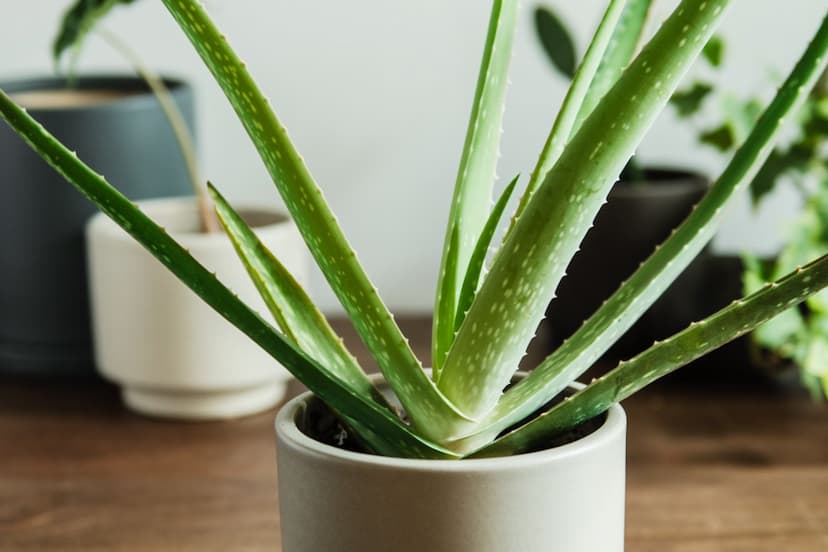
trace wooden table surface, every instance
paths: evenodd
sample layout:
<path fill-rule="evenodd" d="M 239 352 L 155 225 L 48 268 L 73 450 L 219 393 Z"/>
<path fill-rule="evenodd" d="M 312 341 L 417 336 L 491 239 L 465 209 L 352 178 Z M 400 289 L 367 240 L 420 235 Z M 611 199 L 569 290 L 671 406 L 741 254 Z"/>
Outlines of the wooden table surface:
<path fill-rule="evenodd" d="M 280 550 L 272 411 L 233 422 L 177 423 L 149 420 L 123 410 L 115 387 L 99 382 L 41 382 L 0 377 L 0 551 L 83 550 L 174 550 L 179 551 Z M 628 453 L 627 550 L 635 552 L 801 552 L 828 551 L 828 409 L 813 404 L 803 394 L 750 384 L 723 388 L 712 381 L 706 388 L 663 385 L 649 389 L 625 403 L 630 423 Z M 416 349 L 426 357 L 427 321 L 403 320 Z"/>

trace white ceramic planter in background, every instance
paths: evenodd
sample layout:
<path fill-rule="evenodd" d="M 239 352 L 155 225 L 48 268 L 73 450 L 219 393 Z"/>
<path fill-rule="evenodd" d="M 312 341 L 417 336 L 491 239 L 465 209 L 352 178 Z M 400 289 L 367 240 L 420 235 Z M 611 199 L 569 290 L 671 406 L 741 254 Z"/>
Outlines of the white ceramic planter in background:
<path fill-rule="evenodd" d="M 351 452 L 317 442 L 302 432 L 294 422 L 312 396 L 308 392 L 288 402 L 277 415 L 276 424 L 281 537 L 284 552 L 622 552 L 624 547 L 624 519 L 626 416 L 620 405 L 611 406 L 605 423 L 593 433 L 573 443 L 540 452 L 510 457 L 456 461 L 398 459 Z"/>
<path fill-rule="evenodd" d="M 87 244 L 95 355 L 98 369 L 107 378 L 121 385 L 125 402 L 131 409 L 149 415 L 181 419 L 221 419 L 247 415 L 272 408 L 283 397 L 289 373 L 243 334 L 217 314 L 111 220 L 99 213 L 87 225 Z M 272 319 L 226 235 L 222 233 L 199 233 L 196 207 L 192 198 L 174 198 L 138 202 L 143 211 L 160 224 L 226 285 L 268 320 Z M 293 221 L 274 212 L 257 210 L 256 218 L 267 222 L 255 228 L 257 235 L 302 282 L 306 281 L 307 252 Z"/>

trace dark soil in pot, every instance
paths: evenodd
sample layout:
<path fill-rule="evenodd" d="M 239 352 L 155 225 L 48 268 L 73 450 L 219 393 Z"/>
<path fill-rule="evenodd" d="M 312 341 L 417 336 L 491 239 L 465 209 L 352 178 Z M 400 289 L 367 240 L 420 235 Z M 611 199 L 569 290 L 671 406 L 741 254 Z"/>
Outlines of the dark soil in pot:
<path fill-rule="evenodd" d="M 9 128 L 0 124 L 0 304 L 0 372 L 29 374 L 92 374 L 93 368 L 83 229 L 86 221 L 96 209 L 49 167 Z M 185 166 L 164 114 L 142 80 L 130 77 L 81 77 L 74 89 L 68 89 L 66 80 L 53 78 L 21 80 L 0 83 L 4 90 L 30 106 L 29 113 L 131 199 L 191 194 Z M 194 120 L 192 90 L 180 81 L 166 81 L 191 128 Z"/>
<path fill-rule="evenodd" d="M 338 448 L 358 453 L 373 454 L 365 448 L 346 425 L 342 423 L 322 401 L 314 397 L 307 405 L 302 414 L 302 418 L 296 420 L 297 426 L 305 435 L 319 442 Z M 569 444 L 589 435 L 601 427 L 607 418 L 605 413 L 583 422 L 566 432 L 551 437 L 529 452 L 535 452 Z M 519 425 L 532 420 L 573 394 L 576 390 L 566 390 L 541 407 Z M 503 434 L 508 433 L 518 425 L 505 429 Z"/>

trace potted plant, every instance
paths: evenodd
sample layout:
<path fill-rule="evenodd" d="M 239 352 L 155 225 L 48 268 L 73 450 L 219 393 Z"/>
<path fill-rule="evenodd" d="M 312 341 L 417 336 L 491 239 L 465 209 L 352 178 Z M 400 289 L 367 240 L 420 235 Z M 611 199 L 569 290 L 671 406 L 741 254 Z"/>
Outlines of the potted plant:
<path fill-rule="evenodd" d="M 743 255 L 743 292 L 748 293 L 785 271 L 812 252 L 828 249 L 828 175 L 825 145 L 828 134 L 828 74 L 823 73 L 796 119 L 797 135 L 782 147 L 776 148 L 751 184 L 751 195 L 754 206 L 759 205 L 775 187 L 784 182 L 795 187 L 801 194 L 802 208 L 788 230 L 788 241 L 774 259 L 762 259 L 750 254 Z M 753 362 L 776 378 L 799 380 L 815 399 L 828 398 L 828 362 L 825 354 L 828 349 L 828 334 L 826 294 L 820 293 L 811 297 L 796 309 L 791 309 L 750 334 Z M 708 133 L 713 144 L 726 152 L 740 133 L 738 119 L 733 117 L 724 125 Z M 755 100 L 739 102 L 731 99 L 730 104 L 749 117 L 754 110 Z"/>
<path fill-rule="evenodd" d="M 201 420 L 233 418 L 271 409 L 284 397 L 289 373 L 278 369 L 273 359 L 198 299 L 114 222 L 99 213 L 86 226 L 89 286 L 96 368 L 103 376 L 121 386 L 124 403 L 134 411 L 151 416 L 178 419 Z M 197 258 L 237 292 L 244 300 L 261 311 L 267 310 L 236 256 L 232 243 L 219 227 L 196 161 L 195 145 L 183 117 L 164 81 L 143 63 L 137 54 L 116 36 L 96 27 L 100 20 L 119 2 L 80 0 L 66 14 L 54 46 L 56 63 L 69 48 L 77 51 L 85 36 L 94 30 L 129 61 L 155 96 L 187 167 L 191 188 L 191 196 L 140 201 L 139 205 L 172 234 Z M 306 249 L 291 219 L 273 210 L 250 206 L 244 210 L 245 219 L 268 248 L 275 251 L 302 283 L 306 281 Z M 194 340 L 194 335 L 210 335 L 210 340 Z M 125 286 L 133 292 L 122 293 Z"/>
<path fill-rule="evenodd" d="M 0 114 L 51 164 L 206 301 L 306 384 L 311 391 L 288 404 L 277 421 L 283 548 L 288 552 L 330 550 L 331 535 L 348 536 L 334 545 L 336 550 L 548 550 L 550 538 L 568 552 L 623 549 L 623 415 L 616 403 L 660 377 L 753 328 L 828 285 L 828 256 L 823 256 L 643 352 L 581 388 L 570 385 L 645 310 L 710 239 L 727 200 L 751 178 L 780 132 L 780 120 L 796 108 L 828 61 L 828 23 L 826 19 L 779 92 L 698 207 L 577 333 L 529 374 L 513 382 L 516 367 L 570 259 L 623 166 L 715 28 L 728 0 L 682 0 L 643 50 L 603 92 L 593 111 L 576 128 L 574 115 L 602 60 L 612 58 L 611 40 L 626 2 L 611 0 L 588 54 L 579 68 L 553 138 L 541 157 L 546 173 L 522 204 L 485 277 L 481 277 L 485 253 L 514 182 L 490 210 L 489 203 L 518 1 L 495 0 L 449 222 L 435 310 L 432 373 L 424 371 L 362 269 L 302 159 L 249 73 L 198 2 L 187 0 L 163 1 L 213 73 L 251 136 L 310 249 L 379 366 L 397 405 L 367 378 L 294 279 L 214 188 L 218 215 L 278 323 L 278 331 L 237 298 L 160 227 L 67 150 L 41 126 L 0 92 Z"/>

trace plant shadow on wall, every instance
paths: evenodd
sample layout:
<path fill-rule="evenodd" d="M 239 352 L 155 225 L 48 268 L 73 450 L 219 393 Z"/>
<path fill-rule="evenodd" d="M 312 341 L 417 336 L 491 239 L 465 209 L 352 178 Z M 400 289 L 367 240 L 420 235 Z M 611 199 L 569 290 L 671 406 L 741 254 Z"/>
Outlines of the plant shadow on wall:
<path fill-rule="evenodd" d="M 756 327 L 828 286 L 828 255 L 808 262 L 626 361 L 582 388 L 570 387 L 658 298 L 711 239 L 729 200 L 755 176 L 780 134 L 780 122 L 797 111 L 828 62 L 828 18 L 823 20 L 799 61 L 703 198 L 678 227 L 575 332 L 528 375 L 512 380 L 519 362 L 597 212 L 641 140 L 715 30 L 728 0 L 683 0 L 635 57 L 638 32 L 628 32 L 631 22 L 640 30 L 650 2 L 611 0 L 574 78 L 502 241 L 483 271 L 495 230 L 520 179 L 514 178 L 491 207 L 491 198 L 511 50 L 518 13 L 517 0 L 495 0 L 448 221 L 434 311 L 431 373 L 424 370 L 363 270 L 318 187 L 263 93 L 200 4 L 191 0 L 163 1 L 221 86 L 254 143 L 316 261 L 381 370 L 394 402 L 369 379 L 298 283 L 212 186 L 219 218 L 273 316 L 275 326 L 261 318 L 159 226 L 60 143 L 4 93 L 0 93 L 0 115 L 60 173 L 211 306 L 287 368 L 336 416 L 341 426 L 367 454 L 353 453 L 298 435 L 296 419 L 282 420 L 278 451 L 285 550 L 294 551 L 332 549 L 311 545 L 338 531 L 322 531 L 304 515 L 317 515 L 325 503 L 343 505 L 325 521 L 349 509 L 355 492 L 369 493 L 412 482 L 410 470 L 421 470 L 416 489 L 382 510 L 407 512 L 404 522 L 377 524 L 396 529 L 398 550 L 416 550 L 427 539 L 440 539 L 439 550 L 504 550 L 466 537 L 497 535 L 528 513 L 527 496 L 511 493 L 485 498 L 478 494 L 486 485 L 522 480 L 532 497 L 537 474 L 572 480 L 570 469 L 579 469 L 577 482 L 554 507 L 557 517 L 540 508 L 544 523 L 555 517 L 554 539 L 592 539 L 565 550 L 620 550 L 623 546 L 623 412 L 616 404 L 655 380 Z M 600 450 L 599 443 L 615 442 L 610 468 L 602 458 L 566 465 L 570 453 L 548 449 L 557 437 L 609 412 L 596 431 L 559 450 Z M 353 474 L 373 465 L 364 475 L 404 472 L 390 486 L 341 488 L 342 492 L 307 493 L 308 481 L 326 490 L 353 480 L 325 471 L 329 464 Z M 357 524 L 347 530 L 355 542 L 342 550 L 388 550 L 376 531 Z M 451 516 L 454 530 L 432 531 L 435 525 L 445 526 L 444 506 L 459 501 L 479 514 Z M 573 531 L 568 525 L 574 512 L 611 532 Z M 508 531 L 516 539 L 545 539 L 550 530 Z M 523 550 L 549 549 L 550 541 L 523 541 Z M 290 407 L 302 411 L 312 400 L 306 397 Z M 553 458 L 560 471 L 542 468 Z"/>

